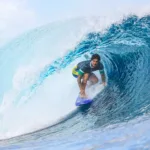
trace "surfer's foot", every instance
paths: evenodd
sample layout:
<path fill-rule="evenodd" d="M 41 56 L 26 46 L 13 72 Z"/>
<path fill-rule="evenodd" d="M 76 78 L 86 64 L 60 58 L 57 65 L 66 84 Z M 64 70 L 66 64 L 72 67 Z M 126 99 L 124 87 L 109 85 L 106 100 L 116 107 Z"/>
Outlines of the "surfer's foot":
<path fill-rule="evenodd" d="M 81 94 L 80 92 L 80 97 L 83 98 L 87 98 L 86 94 Z"/>

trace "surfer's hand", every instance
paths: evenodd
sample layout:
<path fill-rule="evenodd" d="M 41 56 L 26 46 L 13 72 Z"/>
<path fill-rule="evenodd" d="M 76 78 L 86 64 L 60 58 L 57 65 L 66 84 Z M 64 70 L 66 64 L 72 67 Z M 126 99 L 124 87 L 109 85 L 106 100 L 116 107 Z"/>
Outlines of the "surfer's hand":
<path fill-rule="evenodd" d="M 102 86 L 106 86 L 106 82 L 101 83 L 104 85 Z"/>

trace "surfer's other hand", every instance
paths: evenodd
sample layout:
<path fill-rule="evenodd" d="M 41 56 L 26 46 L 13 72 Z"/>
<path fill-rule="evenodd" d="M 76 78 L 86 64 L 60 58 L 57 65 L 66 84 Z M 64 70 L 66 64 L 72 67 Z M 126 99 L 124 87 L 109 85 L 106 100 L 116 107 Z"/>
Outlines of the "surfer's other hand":
<path fill-rule="evenodd" d="M 104 85 L 102 86 L 106 86 L 106 82 L 101 83 Z"/>

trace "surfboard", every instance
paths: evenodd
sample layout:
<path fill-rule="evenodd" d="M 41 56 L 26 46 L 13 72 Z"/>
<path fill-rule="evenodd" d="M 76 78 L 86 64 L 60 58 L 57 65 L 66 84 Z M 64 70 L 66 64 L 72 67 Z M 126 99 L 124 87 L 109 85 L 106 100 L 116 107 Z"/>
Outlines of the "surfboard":
<path fill-rule="evenodd" d="M 81 98 L 78 94 L 78 98 L 77 96 L 75 104 L 77 106 L 85 105 L 83 104 L 88 104 L 94 101 L 94 97 L 104 89 L 104 86 L 101 84 L 97 83 L 96 85 L 92 86 L 87 86 L 86 89 L 86 93 L 88 98 L 87 99 L 85 98 Z"/>
<path fill-rule="evenodd" d="M 93 100 L 89 98 L 81 98 L 79 95 L 76 100 L 76 104 L 75 102 L 76 106 L 79 106 L 91 103 Z"/>

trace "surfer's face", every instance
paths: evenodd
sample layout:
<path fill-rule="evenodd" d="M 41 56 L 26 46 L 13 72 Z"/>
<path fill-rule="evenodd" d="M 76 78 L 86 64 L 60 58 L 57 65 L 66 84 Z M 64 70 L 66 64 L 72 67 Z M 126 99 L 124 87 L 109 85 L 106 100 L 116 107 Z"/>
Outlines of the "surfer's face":
<path fill-rule="evenodd" d="M 92 62 L 91 63 L 92 67 L 96 67 L 99 61 L 97 60 L 99 59 L 94 59 L 90 61 Z"/>

